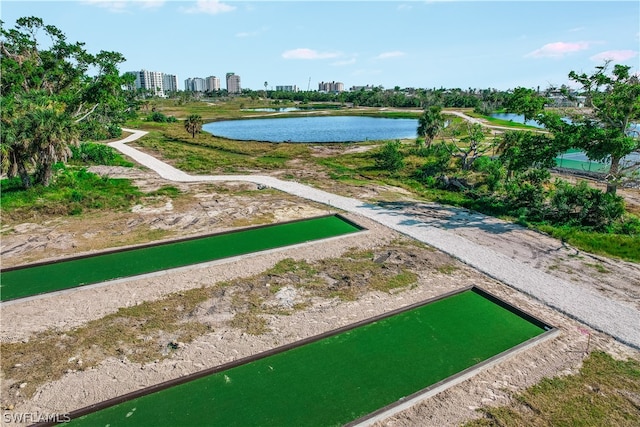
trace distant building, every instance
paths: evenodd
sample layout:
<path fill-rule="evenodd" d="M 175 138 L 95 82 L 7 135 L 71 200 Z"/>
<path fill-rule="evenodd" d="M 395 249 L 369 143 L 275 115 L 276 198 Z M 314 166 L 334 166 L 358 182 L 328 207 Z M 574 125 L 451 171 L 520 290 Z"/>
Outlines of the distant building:
<path fill-rule="evenodd" d="M 220 90 L 220 80 L 218 77 L 214 76 L 210 76 L 205 79 L 205 87 L 206 91 L 211 92 L 221 91 Z"/>
<path fill-rule="evenodd" d="M 128 72 L 129 74 L 133 74 L 135 76 L 135 80 L 134 85 L 135 89 L 144 89 L 156 96 L 165 97 L 164 88 L 164 84 L 163 73 L 159 72 L 148 71 L 143 69 L 144 70 Z"/>
<path fill-rule="evenodd" d="M 202 78 L 197 77 L 193 78 L 187 78 L 185 81 L 185 91 L 198 92 L 205 92 L 205 80 Z"/>
<path fill-rule="evenodd" d="M 565 108 L 569 107 L 578 108 L 584 107 L 586 100 L 586 96 L 578 96 L 575 91 L 571 91 L 565 87 L 560 88 L 551 88 L 547 89 L 545 96 L 551 100 L 551 104 L 550 106 L 558 108 Z"/>
<path fill-rule="evenodd" d="M 286 85 L 282 86 L 276 86 L 276 91 L 289 92 L 298 92 L 299 90 L 299 88 L 295 85 Z"/>
<path fill-rule="evenodd" d="M 318 91 L 320 92 L 335 93 L 339 93 L 344 91 L 344 84 L 340 82 L 337 82 L 333 81 L 331 82 L 320 82 L 318 86 Z"/>
<path fill-rule="evenodd" d="M 367 85 L 365 86 L 352 86 L 350 90 L 351 92 L 355 92 L 363 90 L 364 91 L 372 91 L 374 88 L 375 87 L 371 85 Z M 382 88 L 381 86 L 380 88 Z"/>
<path fill-rule="evenodd" d="M 235 73 L 230 72 L 226 74 L 226 83 L 227 91 L 230 95 L 231 94 L 241 93 L 241 89 L 240 76 L 235 74 Z"/>
<path fill-rule="evenodd" d="M 176 75 L 166 74 L 163 73 L 163 89 L 165 93 L 170 92 L 176 92 L 179 90 L 178 85 L 178 80 Z"/>

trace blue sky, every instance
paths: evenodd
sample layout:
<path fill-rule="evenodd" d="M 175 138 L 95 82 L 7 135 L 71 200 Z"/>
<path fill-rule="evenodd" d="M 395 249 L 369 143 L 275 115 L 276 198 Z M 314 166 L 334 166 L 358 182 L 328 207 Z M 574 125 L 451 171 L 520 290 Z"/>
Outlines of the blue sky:
<path fill-rule="evenodd" d="M 503 90 L 520 86 L 530 87 L 569 84 L 567 76 L 570 71 L 591 72 L 607 58 L 640 70 L 640 2 L 636 1 L 422 1 L 199 1 L 125 0 L 50 1 L 2 0 L 0 12 L 5 27 L 13 27 L 18 17 L 36 16 L 65 32 L 69 41 L 82 41 L 89 52 L 94 53 L 104 50 L 121 52 L 127 60 L 121 66 L 122 72 L 144 69 L 177 75 L 181 89 L 187 77 L 219 76 L 223 86 L 226 72 L 240 74 L 242 88 L 264 89 L 264 81 L 271 89 L 278 85 L 296 85 L 302 89 L 317 90 L 319 81 L 340 81 L 347 89 L 353 86 L 374 85 L 425 88 L 495 88 Z"/>

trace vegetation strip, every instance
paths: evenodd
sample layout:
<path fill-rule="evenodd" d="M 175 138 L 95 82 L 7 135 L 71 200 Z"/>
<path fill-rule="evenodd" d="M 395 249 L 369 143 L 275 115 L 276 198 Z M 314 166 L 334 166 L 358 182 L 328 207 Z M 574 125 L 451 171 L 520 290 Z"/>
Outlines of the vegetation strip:
<path fill-rule="evenodd" d="M 470 368 L 479 365 L 552 331 L 552 327 L 475 287 L 470 287 L 291 344 L 141 390 L 75 411 L 70 414 L 73 425 L 203 425 L 216 426 L 247 425 L 312 426 L 345 424 L 429 387 Z"/>
<path fill-rule="evenodd" d="M 309 219 L 299 220 L 264 226 L 254 227 L 229 232 L 154 244 L 49 262 L 5 269 L 0 272 L 1 288 L 0 300 L 5 301 L 127 277 L 195 264 L 326 238 L 352 233 L 362 230 L 360 226 L 339 215 L 329 215 Z"/>

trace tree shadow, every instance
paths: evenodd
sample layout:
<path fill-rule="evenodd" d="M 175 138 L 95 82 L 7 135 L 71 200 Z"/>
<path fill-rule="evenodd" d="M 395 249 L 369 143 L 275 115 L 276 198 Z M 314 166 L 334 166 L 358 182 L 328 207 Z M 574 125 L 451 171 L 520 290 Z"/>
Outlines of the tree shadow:
<path fill-rule="evenodd" d="M 407 217 L 399 224 L 410 226 L 430 226 L 446 230 L 465 229 L 478 229 L 493 234 L 500 234 L 525 230 L 523 226 L 505 221 L 463 208 L 441 205 L 436 203 L 422 202 L 398 201 L 400 202 L 381 202 L 366 205 L 367 208 L 379 211 L 384 210 L 391 215 Z"/>

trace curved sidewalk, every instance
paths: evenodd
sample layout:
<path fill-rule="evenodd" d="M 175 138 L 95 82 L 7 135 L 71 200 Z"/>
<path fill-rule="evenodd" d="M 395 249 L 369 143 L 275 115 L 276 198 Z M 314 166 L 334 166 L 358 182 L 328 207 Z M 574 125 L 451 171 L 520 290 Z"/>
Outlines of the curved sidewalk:
<path fill-rule="evenodd" d="M 260 184 L 310 200 L 361 215 L 445 252 L 491 277 L 535 298 L 567 315 L 632 347 L 640 350 L 640 312 L 631 307 L 606 298 L 512 259 L 454 234 L 418 221 L 415 217 L 366 203 L 356 199 L 341 196 L 298 183 L 259 175 L 197 176 L 187 174 L 161 161 L 125 144 L 144 136 L 146 132 L 129 129 L 122 129 L 133 134 L 123 139 L 109 144 L 137 162 L 155 171 L 162 177 L 168 180 L 180 182 L 243 181 Z"/>

